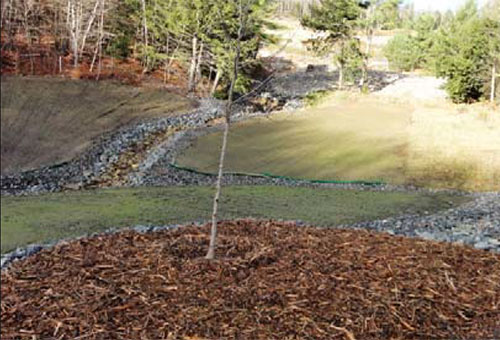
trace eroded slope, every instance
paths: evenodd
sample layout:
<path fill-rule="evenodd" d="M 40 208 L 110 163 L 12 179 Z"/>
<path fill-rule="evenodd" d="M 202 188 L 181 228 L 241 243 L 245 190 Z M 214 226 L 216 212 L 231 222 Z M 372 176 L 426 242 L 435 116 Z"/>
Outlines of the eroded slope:
<path fill-rule="evenodd" d="M 86 149 L 94 138 L 141 119 L 158 117 L 183 113 L 194 105 L 189 100 L 181 96 L 160 90 L 142 89 L 105 82 L 93 82 L 56 79 L 3 77 L 1 81 L 1 174 L 6 175 L 68 161 Z"/>

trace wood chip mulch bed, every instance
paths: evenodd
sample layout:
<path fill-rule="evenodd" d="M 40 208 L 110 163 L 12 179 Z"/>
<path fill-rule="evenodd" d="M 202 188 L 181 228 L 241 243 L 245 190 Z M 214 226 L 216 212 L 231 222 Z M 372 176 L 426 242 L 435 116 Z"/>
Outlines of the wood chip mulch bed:
<path fill-rule="evenodd" d="M 261 222 L 242 220 L 221 223 L 217 261 L 209 262 L 204 259 L 208 241 L 208 227 L 191 227 L 151 234 L 128 232 L 76 241 L 61 245 L 14 264 L 1 274 L 1 339 L 312 339 L 500 339 L 500 255 L 465 247 L 354 230 L 320 229 L 309 227 L 298 227 L 290 223 Z"/>

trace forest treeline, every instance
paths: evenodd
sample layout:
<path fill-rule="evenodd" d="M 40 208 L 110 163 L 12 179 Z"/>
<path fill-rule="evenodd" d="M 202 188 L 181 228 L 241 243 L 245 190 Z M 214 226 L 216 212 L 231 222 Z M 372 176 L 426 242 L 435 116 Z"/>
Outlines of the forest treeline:
<path fill-rule="evenodd" d="M 371 48 L 374 35 L 384 30 L 396 30 L 390 33 L 395 35 L 385 47 L 384 52 L 392 68 L 398 71 L 409 71 L 422 70 L 446 79 L 446 89 L 450 98 L 456 103 L 467 103 L 487 99 L 493 102 L 498 91 L 497 80 L 499 76 L 500 50 L 500 0 L 491 0 L 480 10 L 475 0 L 469 0 L 456 12 L 415 12 L 412 6 L 403 6 L 401 0 L 371 1 L 329 0 L 317 0 L 309 4 L 308 11 L 301 14 L 302 25 L 322 34 L 308 41 L 309 47 L 317 53 L 332 56 L 339 72 L 338 88 L 342 88 L 345 78 L 360 79 L 359 86 L 363 88 L 367 80 L 367 66 L 372 54 Z M 365 36 L 363 45 L 360 37 Z"/>
<path fill-rule="evenodd" d="M 98 78 L 106 62 L 133 61 L 139 68 L 142 75 L 161 72 L 166 83 L 171 75 L 180 73 L 188 92 L 194 92 L 203 81 L 203 90 L 210 95 L 224 95 L 229 85 L 235 51 L 233 47 L 238 33 L 238 0 L 3 0 L 1 10 L 1 50 L 2 72 L 8 69 L 15 73 L 28 74 L 58 74 L 69 68 L 77 70 L 85 69 L 87 73 Z M 470 0 L 456 13 L 416 12 L 411 5 L 398 0 L 254 0 L 249 2 L 248 17 L 240 51 L 240 72 L 235 87 L 236 92 L 242 93 L 253 87 L 252 78 L 261 71 L 257 57 L 259 49 L 267 42 L 276 42 L 266 33 L 266 27 L 274 26 L 270 19 L 274 14 L 296 15 L 303 25 L 319 33 L 318 37 L 307 42 L 309 48 L 317 53 L 330 55 L 339 70 L 339 88 L 345 79 L 358 80 L 362 88 L 366 85 L 368 61 L 372 53 L 372 37 L 380 31 L 397 29 L 398 33 L 385 49 L 385 55 L 394 69 L 401 71 L 425 70 L 448 80 L 446 88 L 451 98 L 457 102 L 471 102 L 485 98 L 494 99 L 500 58 L 500 0 L 490 0 L 480 11 L 474 0 Z M 361 43 L 360 36 L 366 36 L 365 43 Z"/>
<path fill-rule="evenodd" d="M 141 63 L 143 74 L 161 69 L 168 75 L 175 64 L 186 71 L 188 91 L 194 91 L 201 78 L 210 79 L 212 94 L 221 83 L 228 83 L 232 47 L 227 46 L 234 43 L 238 28 L 238 1 L 206 0 L 16 0 L 4 0 L 2 4 L 2 61 L 5 67 L 17 68 L 19 60 L 29 60 L 34 65 L 43 56 L 54 73 L 61 72 L 68 57 L 73 68 L 78 69 L 83 62 L 89 69 L 89 73 L 100 73 L 102 60 L 109 57 L 117 60 L 134 59 Z M 248 82 L 245 72 L 254 66 L 259 46 L 269 38 L 263 32 L 266 16 L 271 2 L 266 0 L 249 1 L 248 17 L 245 21 L 245 34 L 242 38 L 241 63 L 242 73 L 235 87 L 245 87 Z"/>
<path fill-rule="evenodd" d="M 356 2 L 366 9 L 364 16 L 371 16 L 377 30 L 389 30 L 406 27 L 408 23 L 415 17 L 416 13 L 412 3 L 404 3 L 400 0 L 360 0 Z M 301 19 L 310 14 L 313 7 L 323 4 L 321 0 L 274 0 L 277 15 L 291 15 Z"/>

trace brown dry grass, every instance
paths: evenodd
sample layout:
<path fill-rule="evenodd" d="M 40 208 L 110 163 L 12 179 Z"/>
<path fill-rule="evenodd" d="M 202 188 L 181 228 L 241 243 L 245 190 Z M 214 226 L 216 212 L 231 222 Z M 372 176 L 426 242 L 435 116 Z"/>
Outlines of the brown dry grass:
<path fill-rule="evenodd" d="M 138 120 L 181 113 L 193 106 L 191 101 L 181 96 L 164 91 L 120 85 L 109 82 L 74 81 L 62 79 L 2 77 L 1 84 L 1 171 L 2 175 L 54 164 L 70 160 L 91 145 L 92 141 L 101 135 Z"/>
<path fill-rule="evenodd" d="M 208 242 L 208 226 L 144 235 L 129 232 L 111 236 L 73 242 L 39 254 L 2 273 L 1 302 L 2 339 L 289 339 L 492 339 L 500 337 L 500 255 L 465 247 L 353 230 L 340 230 L 297 227 L 290 223 L 243 221 L 222 223 L 217 262 L 206 262 L 203 258 Z"/>
<path fill-rule="evenodd" d="M 500 111 L 496 108 L 482 104 L 477 104 L 472 106 L 438 105 L 418 108 L 413 112 L 409 130 L 409 176 L 428 183 L 446 182 L 451 186 L 471 190 L 500 190 Z"/>

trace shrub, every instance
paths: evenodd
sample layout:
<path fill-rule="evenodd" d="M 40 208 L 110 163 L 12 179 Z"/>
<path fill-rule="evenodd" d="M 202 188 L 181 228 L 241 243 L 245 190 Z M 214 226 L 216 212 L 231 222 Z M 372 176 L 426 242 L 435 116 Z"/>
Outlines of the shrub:
<path fill-rule="evenodd" d="M 409 35 L 398 34 L 392 39 L 389 42 L 384 49 L 384 55 L 388 60 L 391 68 L 400 71 L 414 71 L 419 65 L 420 53 L 418 45 L 415 39 Z"/>

